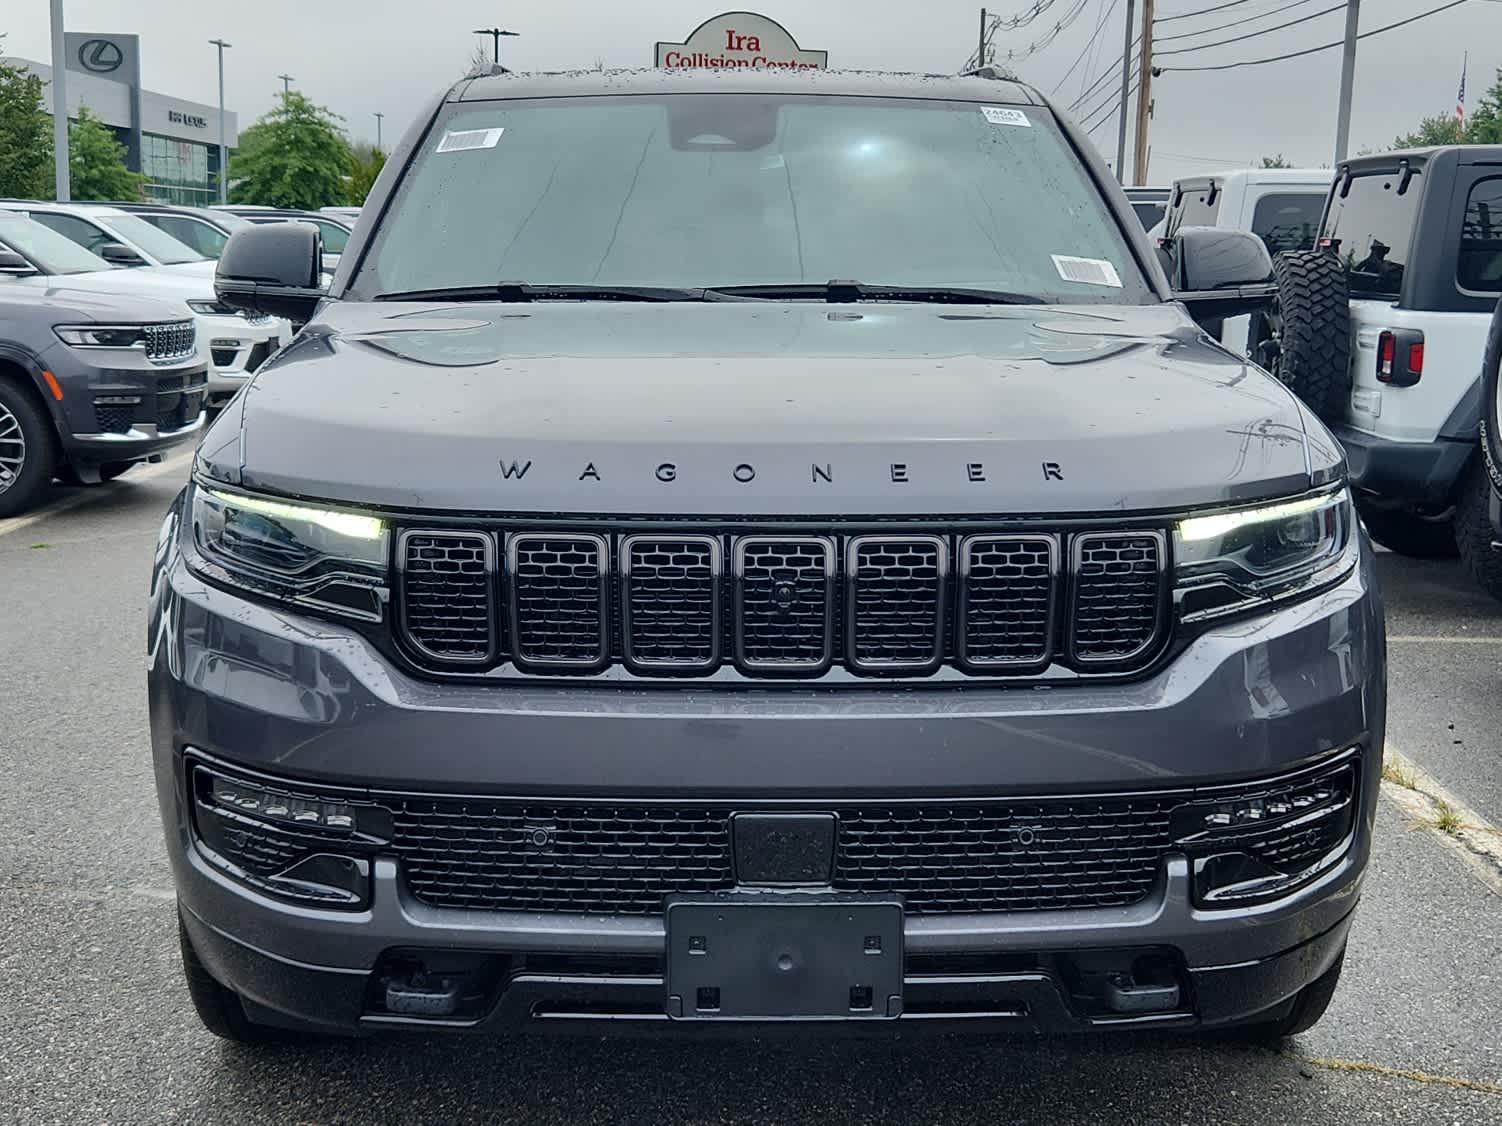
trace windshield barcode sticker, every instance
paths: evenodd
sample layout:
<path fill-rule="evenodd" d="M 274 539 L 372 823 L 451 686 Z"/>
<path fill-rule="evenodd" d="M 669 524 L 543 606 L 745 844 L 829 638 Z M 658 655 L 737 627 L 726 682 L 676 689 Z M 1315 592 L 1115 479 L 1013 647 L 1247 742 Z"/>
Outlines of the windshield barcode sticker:
<path fill-rule="evenodd" d="M 504 132 L 503 128 L 482 129 L 446 132 L 441 139 L 436 151 L 442 153 L 492 148 L 496 146 Z"/>
<path fill-rule="evenodd" d="M 1064 281 L 1115 288 L 1123 288 L 1123 284 L 1115 267 L 1110 261 L 1105 260 L 1059 255 L 1050 255 L 1059 275 Z"/>
<path fill-rule="evenodd" d="M 984 106 L 982 112 L 988 122 L 994 125 L 1003 125 L 1027 127 L 1031 128 L 1031 122 L 1023 111 L 1015 109 L 1000 107 Z"/>

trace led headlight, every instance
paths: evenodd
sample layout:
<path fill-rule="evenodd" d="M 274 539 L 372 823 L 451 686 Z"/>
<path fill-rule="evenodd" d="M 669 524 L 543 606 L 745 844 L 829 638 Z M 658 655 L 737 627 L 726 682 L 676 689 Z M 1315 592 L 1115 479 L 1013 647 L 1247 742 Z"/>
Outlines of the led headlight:
<path fill-rule="evenodd" d="M 1341 578 L 1356 563 L 1355 517 L 1348 491 L 1341 487 L 1270 504 L 1199 515 L 1178 522 L 1174 536 L 1181 615 L 1188 620 L 1251 608 L 1266 601 L 1295 597 Z"/>
<path fill-rule="evenodd" d="M 254 593 L 365 620 L 381 620 L 386 594 L 389 528 L 382 519 L 356 512 L 324 509 L 195 483 L 191 503 L 191 531 L 198 569 L 212 579 L 244 588 Z"/>
<path fill-rule="evenodd" d="M 219 316 L 236 316 L 236 310 L 215 300 L 188 300 L 186 303 L 191 310 L 199 314 Z"/>
<path fill-rule="evenodd" d="M 63 342 L 76 347 L 103 348 L 146 348 L 146 328 L 141 325 L 110 325 L 88 324 L 84 325 L 59 325 L 54 327 L 54 332 Z"/>

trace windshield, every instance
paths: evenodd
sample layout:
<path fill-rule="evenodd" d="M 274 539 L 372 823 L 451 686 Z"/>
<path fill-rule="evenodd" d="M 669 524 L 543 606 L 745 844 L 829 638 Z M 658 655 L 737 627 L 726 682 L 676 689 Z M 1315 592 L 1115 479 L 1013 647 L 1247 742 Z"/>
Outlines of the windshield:
<path fill-rule="evenodd" d="M 1152 299 L 1111 213 L 1045 109 L 917 100 L 711 95 L 518 101 L 456 110 L 438 127 L 408 173 L 354 288 L 367 296 L 518 281 L 536 284 L 707 287 L 858 281 L 870 285 L 985 288 L 1035 296 L 1039 301 L 1137 302 Z"/>
<path fill-rule="evenodd" d="M 45 273 L 57 275 L 113 270 L 114 266 L 61 234 L 25 216 L 0 211 L 0 241 L 40 265 Z"/>
<path fill-rule="evenodd" d="M 134 214 L 96 215 L 96 220 L 128 243 L 141 250 L 161 264 L 177 264 L 207 260 L 205 256 Z"/>

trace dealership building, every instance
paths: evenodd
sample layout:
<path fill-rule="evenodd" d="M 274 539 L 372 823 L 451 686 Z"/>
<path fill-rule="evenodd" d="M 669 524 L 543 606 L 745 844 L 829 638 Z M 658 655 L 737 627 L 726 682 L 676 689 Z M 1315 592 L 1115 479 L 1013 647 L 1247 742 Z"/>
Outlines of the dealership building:
<path fill-rule="evenodd" d="M 219 108 L 140 86 L 138 43 L 135 36 L 67 33 L 66 99 L 70 118 L 75 118 L 85 104 L 93 115 L 112 129 L 127 151 L 127 166 L 145 175 L 144 190 L 148 198 L 170 202 L 205 205 L 218 201 L 219 149 Z M 52 108 L 51 86 L 52 68 L 49 64 L 21 58 L 6 58 L 4 62 L 35 74 L 49 84 L 45 97 L 49 113 Z M 237 115 L 226 110 L 223 141 L 229 150 L 238 142 Z"/>

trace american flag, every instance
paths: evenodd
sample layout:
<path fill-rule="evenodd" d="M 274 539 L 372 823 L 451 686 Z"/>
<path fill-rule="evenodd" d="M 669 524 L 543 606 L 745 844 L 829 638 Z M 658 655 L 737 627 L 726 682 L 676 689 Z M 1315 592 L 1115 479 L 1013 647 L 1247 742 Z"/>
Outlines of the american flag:
<path fill-rule="evenodd" d="M 1463 64 L 1462 73 L 1458 90 L 1456 110 L 1457 120 L 1462 128 L 1464 127 L 1465 115 L 1465 98 L 1466 72 L 1468 60 L 1468 51 L 1463 57 Z"/>

